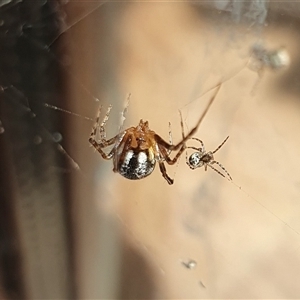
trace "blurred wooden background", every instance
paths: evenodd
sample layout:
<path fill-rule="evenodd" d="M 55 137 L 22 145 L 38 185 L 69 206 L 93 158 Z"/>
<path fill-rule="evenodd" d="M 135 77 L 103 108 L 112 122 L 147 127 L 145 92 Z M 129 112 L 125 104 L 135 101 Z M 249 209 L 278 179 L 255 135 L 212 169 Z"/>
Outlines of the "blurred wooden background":
<path fill-rule="evenodd" d="M 270 8 L 262 7 L 260 12 L 250 7 L 240 9 L 240 20 L 228 9 L 182 2 L 70 2 L 63 7 L 65 28 L 59 42 L 67 54 L 59 59 L 64 62 L 63 75 L 68 84 L 67 110 L 93 119 L 100 103 L 105 107 L 114 104 L 107 125 L 108 137 L 117 134 L 121 114 L 129 92 L 131 96 L 125 127 L 136 126 L 141 118 L 150 122 L 150 128 L 167 140 L 170 121 L 174 143 L 180 140 L 181 132 L 178 110 L 182 111 L 186 129 L 193 127 L 214 92 L 212 88 L 221 82 L 222 86 L 212 106 L 195 136 L 204 141 L 207 150 L 213 150 L 229 135 L 229 139 L 214 158 L 224 165 L 233 178 L 231 183 L 210 169 L 206 173 L 203 169 L 189 170 L 183 155 L 178 165 L 167 166 L 168 174 L 175 179 L 174 185 L 169 186 L 157 168 L 147 179 L 130 181 L 112 172 L 112 162 L 103 160 L 89 145 L 88 140 L 93 122 L 61 112 L 68 128 L 64 135 L 65 147 L 69 155 L 78 163 L 80 170 L 71 169 L 69 191 L 74 239 L 73 265 L 77 295 L 79 299 L 180 299 L 225 298 L 298 298 L 300 294 L 298 279 L 300 272 L 300 153 L 299 51 L 299 23 L 296 10 L 282 10 L 271 3 Z M 254 70 L 250 54 L 253 47 L 261 44 L 268 50 L 285 48 L 290 58 L 290 64 L 281 70 L 272 71 L 267 66 Z M 197 264 L 191 269 L 186 266 L 190 260 Z"/>
<path fill-rule="evenodd" d="M 138 181 L 129 181 L 111 171 L 112 165 L 88 147 L 87 140 L 92 124 L 83 125 L 75 119 L 71 126 L 75 146 L 71 153 L 81 165 L 83 175 L 74 176 L 78 247 L 77 251 L 79 288 L 81 298 L 97 298 L 122 297 L 130 299 L 147 298 L 283 298 L 300 296 L 298 277 L 300 270 L 300 224 L 299 161 L 300 140 L 297 132 L 300 127 L 299 78 L 299 40 L 298 21 L 269 12 L 267 26 L 232 21 L 228 14 L 210 8 L 183 3 L 142 3 L 107 3 L 69 31 L 70 38 L 84 41 L 85 49 L 77 46 L 82 42 L 74 42 L 72 72 L 79 81 L 87 83 L 90 92 L 100 98 L 101 103 L 114 105 L 107 127 L 110 135 L 116 134 L 120 114 L 128 92 L 132 94 L 125 128 L 137 124 L 140 118 L 149 121 L 151 128 L 167 140 L 169 120 L 171 122 L 174 142 L 178 141 L 181 135 L 178 110 L 182 111 L 187 127 L 191 128 L 201 114 L 213 91 L 200 96 L 220 82 L 224 82 L 215 101 L 196 135 L 204 141 L 207 150 L 214 150 L 228 134 L 231 138 L 214 157 L 226 167 L 233 178 L 232 184 L 211 170 L 200 169 L 193 171 L 186 166 L 184 155 L 177 166 L 167 166 L 169 174 L 176 180 L 173 186 L 168 185 L 157 168 L 149 178 Z M 259 42 L 271 49 L 285 48 L 290 55 L 291 66 L 273 73 L 266 67 L 261 77 L 247 66 L 251 48 Z M 79 84 L 71 92 L 72 110 L 88 116 L 95 114 L 97 105 Z M 184 265 L 190 258 L 198 263 L 194 269 L 188 269 Z"/>

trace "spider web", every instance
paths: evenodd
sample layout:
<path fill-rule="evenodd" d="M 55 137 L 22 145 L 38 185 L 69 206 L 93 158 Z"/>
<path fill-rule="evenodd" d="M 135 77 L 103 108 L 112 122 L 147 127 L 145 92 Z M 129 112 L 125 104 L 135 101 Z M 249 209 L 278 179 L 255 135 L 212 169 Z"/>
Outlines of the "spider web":
<path fill-rule="evenodd" d="M 257 74 L 247 70 L 248 52 L 239 49 L 236 63 L 228 70 L 215 58 L 232 47 L 221 43 L 224 49 L 212 51 L 213 47 L 217 48 L 221 45 L 213 40 L 199 55 L 214 61 L 219 67 L 203 61 L 194 68 L 191 76 L 175 76 L 172 72 L 175 67 L 186 72 L 184 68 L 180 69 L 181 52 L 174 52 L 175 63 L 164 61 L 155 50 L 150 58 L 153 66 L 145 71 L 154 74 L 167 70 L 169 77 L 162 85 L 159 81 L 160 77 L 145 77 L 151 82 L 147 85 L 139 76 L 141 72 L 134 60 L 134 52 L 127 51 L 126 37 L 117 36 L 123 42 L 128 63 L 117 59 L 123 52 L 110 48 L 114 46 L 116 29 L 107 19 L 101 24 L 96 18 L 107 18 L 106 14 L 116 21 L 123 4 L 100 2 L 53 2 L 56 6 L 51 9 L 59 24 L 57 33 L 50 35 L 48 40 L 40 40 L 29 33 L 37 25 L 33 21 L 24 23 L 19 32 L 19 38 L 24 39 L 62 69 L 62 78 L 75 87 L 74 92 L 65 96 L 71 97 L 78 93 L 82 99 L 73 102 L 53 101 L 49 95 L 38 102 L 33 95 L 8 78 L 2 85 L 2 93 L 7 97 L 4 101 L 15 103 L 13 111 L 32 119 L 36 128 L 31 140 L 32 145 L 53 144 L 66 161 L 56 160 L 51 166 L 55 172 L 71 173 L 74 185 L 81 183 L 82 191 L 75 200 L 79 210 L 85 208 L 81 200 L 95 197 L 90 190 L 101 195 L 101 200 L 85 209 L 85 214 L 91 214 L 92 227 L 86 224 L 88 217 L 82 217 L 82 228 L 78 228 L 81 250 L 86 251 L 79 267 L 87 266 L 80 277 L 82 284 L 82 297 L 99 297 L 99 291 L 90 278 L 99 278 L 100 288 L 108 287 L 104 295 L 116 295 L 113 285 L 123 280 L 116 276 L 109 282 L 103 278 L 110 272 L 116 272 L 122 255 L 128 258 L 127 250 L 133 252 L 140 260 L 130 259 L 131 264 L 137 262 L 149 286 L 156 286 L 151 279 L 152 271 L 163 283 L 160 289 L 176 280 L 180 280 L 189 286 L 174 288 L 175 297 L 196 297 L 228 295 L 236 297 L 257 296 L 256 292 L 251 293 L 251 283 L 263 282 L 264 286 L 282 281 L 289 291 L 285 293 L 278 289 L 274 295 L 289 295 L 290 290 L 284 277 L 271 275 L 258 268 L 253 271 L 246 261 L 262 260 L 270 250 L 266 242 L 277 246 L 274 261 L 283 257 L 283 262 L 292 264 L 284 254 L 288 250 L 295 261 L 300 258 L 296 255 L 299 245 L 299 225 L 295 220 L 298 214 L 290 212 L 292 206 L 297 208 L 293 199 L 296 189 L 289 192 L 289 208 L 282 207 L 270 202 L 265 193 L 260 197 L 258 190 L 246 182 L 255 178 L 257 169 L 249 167 L 250 175 L 238 170 L 228 158 L 232 152 L 237 159 L 242 159 L 237 153 L 240 148 L 236 143 L 237 135 L 240 142 L 245 142 L 233 125 L 235 121 L 243 123 L 241 112 L 247 109 L 246 103 L 252 101 L 250 95 L 257 79 Z M 133 123 L 141 117 L 150 120 L 154 128 L 166 128 L 158 131 L 160 135 L 167 137 L 167 120 L 171 120 L 174 140 L 180 138 L 177 108 L 182 109 L 188 127 L 192 128 L 211 95 L 208 91 L 222 81 L 221 92 L 200 128 L 199 132 L 208 150 L 214 148 L 228 133 L 232 136 L 227 143 L 237 146 L 235 151 L 227 144 L 215 155 L 235 179 L 232 185 L 212 171 L 205 172 L 201 169 L 190 172 L 182 161 L 175 171 L 175 192 L 168 192 L 171 200 L 186 202 L 172 208 L 171 221 L 164 223 L 165 242 L 161 236 L 153 237 L 154 223 L 146 214 L 147 210 L 137 210 L 142 204 L 133 194 L 126 197 L 133 212 L 124 213 L 124 204 L 119 202 L 125 199 L 115 191 L 115 176 L 111 171 L 111 162 L 101 162 L 101 169 L 93 168 L 93 162 L 85 155 L 97 156 L 88 146 L 87 140 L 100 99 L 104 106 L 112 102 L 115 113 L 111 115 L 107 127 L 109 137 L 118 130 L 119 115 L 128 92 L 133 93 L 129 109 L 134 110 Z M 100 47 L 88 48 L 88 55 L 106 55 L 109 48 L 116 57 L 115 65 L 121 64 L 120 73 L 136 73 L 134 81 L 111 80 L 116 76 L 122 76 L 111 71 L 99 73 L 99 78 L 92 78 L 82 69 L 74 67 L 71 56 L 62 55 L 65 46 L 76 43 L 80 52 L 80 43 L 74 37 L 88 34 L 84 30 L 99 26 L 101 34 L 107 31 Z M 266 122 L 267 129 L 256 143 L 257 136 L 249 134 L 250 143 L 247 154 L 253 159 L 252 151 L 258 143 L 267 149 L 263 139 L 270 131 L 283 149 L 282 153 L 288 153 L 281 135 L 287 132 L 281 127 L 273 128 L 273 123 Z M 151 192 L 150 200 L 143 204 L 150 210 L 167 209 L 158 205 L 153 208 L 149 201 L 165 201 L 164 197 L 141 182 L 133 183 L 138 191 L 140 186 Z M 236 280 L 241 286 L 241 291 L 232 289 L 223 281 L 214 281 L 213 277 L 223 272 L 230 271 L 228 285 Z M 232 95 L 231 91 L 237 90 L 240 82 L 252 82 L 246 86 L 246 100 L 232 102 L 227 99 L 243 97 L 244 93 Z M 171 48 L 164 43 L 164 39 L 152 37 L 155 47 L 160 47 L 167 52 L 177 47 L 177 40 L 171 40 Z M 8 122 L 16 122 L 14 117 L 0 117 L 0 133 L 11 135 Z M 47 114 L 72 128 L 63 133 L 54 125 L 47 122 L 44 118 Z M 149 240 L 142 238 L 142 231 L 134 223 L 142 220 L 130 220 L 134 211 L 144 217 L 140 226 L 149 232 Z M 247 232 L 236 230 L 235 221 L 248 231 L 251 243 L 241 242 Z M 1 9 L 12 9 L 21 2 L 3 1 Z M 285 186 L 272 186 L 272 178 L 268 177 L 265 184 L 279 193 Z M 120 245 L 119 228 L 132 244 Z M 94 260 L 89 258 L 90 251 L 96 251 L 96 261 L 103 266 L 104 272 L 97 267 Z M 160 97 L 155 102 L 140 101 L 148 92 L 153 98 Z M 290 169 L 280 163 L 277 169 L 288 175 Z M 171 91 L 164 86 L 176 86 L 176 82 L 181 82 L 182 91 L 175 88 Z M 171 223 L 180 234 L 172 239 L 167 236 L 174 236 L 174 229 L 167 231 Z M 196 176 L 200 182 L 183 180 L 185 176 Z M 256 233 L 251 227 L 263 230 L 255 244 Z M 187 267 L 189 260 L 198 263 L 194 269 Z M 225 220 L 229 230 L 229 234 L 221 230 Z M 276 182 L 282 178 L 279 171 L 274 171 Z M 135 38 L 144 39 L 137 31 L 132 31 Z M 277 233 L 285 245 L 274 240 Z M 275 296 L 266 288 L 264 296 Z M 226 38 L 230 43 L 241 35 Z M 83 153 L 78 144 L 84 144 L 87 150 Z M 166 97 L 175 99 L 170 103 L 163 102 Z M 125 249 L 125 255 L 118 252 L 118 246 Z M 239 160 L 239 166 L 243 171 L 244 160 Z M 127 192 L 121 183 L 120 190 L 122 194 Z M 163 296 L 171 297 L 172 293 L 161 292 Z M 225 214 L 232 216 L 234 220 L 226 220 Z M 105 51 L 99 54 L 95 51 L 105 47 Z M 217 228 L 225 236 L 216 235 Z M 91 235 L 101 237 L 92 241 Z M 183 294 L 176 294 L 179 288 L 183 290 Z M 112 237 L 106 234 L 113 228 Z M 95 208 L 102 213 L 91 213 Z M 207 259 L 213 267 L 204 264 Z M 219 284 L 223 293 L 217 293 Z M 144 64 L 143 58 L 139 57 L 139 63 Z M 157 87 L 156 93 L 152 93 L 153 86 Z M 229 202 L 233 205 L 225 206 L 224 201 Z M 131 4 L 128 9 L 138 9 Z M 175 24 L 174 31 L 181 31 Z M 260 251 L 263 247 L 269 249 L 265 252 Z M 98 39 L 96 34 L 88 38 Z M 99 65 L 107 67 L 107 61 Z M 128 273 L 135 279 L 137 274 Z M 179 245 L 177 250 L 171 248 L 175 245 Z M 208 79 L 202 74 L 211 74 Z M 291 267 L 291 272 L 296 272 L 296 268 Z M 235 211 L 234 204 L 241 210 Z M 253 247 L 253 257 L 249 247 Z M 251 211 L 250 218 L 246 207 Z M 88 250 L 84 244 L 91 245 Z M 152 120 L 154 114 L 157 120 Z M 200 72 L 200 65 L 204 72 Z"/>

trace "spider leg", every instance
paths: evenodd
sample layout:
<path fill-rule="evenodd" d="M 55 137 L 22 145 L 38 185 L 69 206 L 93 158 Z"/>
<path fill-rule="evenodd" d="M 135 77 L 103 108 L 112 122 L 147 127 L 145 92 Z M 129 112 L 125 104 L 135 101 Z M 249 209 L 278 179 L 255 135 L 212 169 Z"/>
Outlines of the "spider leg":
<path fill-rule="evenodd" d="M 158 145 L 159 149 L 163 159 L 170 165 L 174 165 L 177 161 L 178 159 L 184 151 L 185 149 L 185 144 L 183 145 L 182 146 L 173 159 L 171 159 L 168 153 L 169 150 L 168 150 L 159 144 Z"/>
<path fill-rule="evenodd" d="M 171 124 L 169 121 L 169 142 L 171 146 L 173 143 L 172 133 L 171 128 Z M 171 151 L 170 149 L 167 151 L 168 155 L 172 152 Z"/>
<path fill-rule="evenodd" d="M 200 142 L 201 146 L 200 148 L 192 147 L 193 146 L 189 147 L 185 147 L 185 149 L 192 149 L 198 151 L 196 152 L 204 153 L 205 150 L 204 145 L 204 144 L 200 139 L 196 138 L 191 138 Z M 186 163 L 189 167 L 190 169 L 194 170 L 197 168 L 195 167 L 191 164 L 190 163 L 188 157 L 187 150 L 186 152 Z M 182 135 L 182 139 L 184 139 L 184 129 L 183 125 L 181 111 L 180 113 L 181 119 Z"/>
<path fill-rule="evenodd" d="M 185 138 L 184 133 L 184 127 L 182 115 L 181 111 L 179 109 L 180 118 L 181 122 L 182 138 L 183 139 Z M 172 147 L 173 144 L 173 141 L 171 128 L 171 124 L 169 121 L 169 143 Z M 168 155 L 170 154 L 172 150 L 171 149 L 167 149 L 169 150 L 167 151 Z"/>
<path fill-rule="evenodd" d="M 160 169 L 161 172 L 163 177 L 165 178 L 169 185 L 172 185 L 174 182 L 175 181 L 168 176 L 164 163 L 162 162 L 164 161 L 159 161 L 159 165 Z"/>
<path fill-rule="evenodd" d="M 178 143 L 174 145 L 171 145 L 164 140 L 159 136 L 156 133 L 155 136 L 154 135 L 156 141 L 164 147 L 169 150 L 178 150 L 187 140 L 191 138 L 197 130 L 199 126 L 200 125 L 209 109 L 217 95 L 220 89 L 221 85 L 221 83 L 216 86 L 216 91 L 215 93 L 210 100 L 200 118 L 194 128 L 191 129 L 187 136 L 183 137 L 182 140 Z M 183 129 L 183 123 L 181 118 L 181 125 Z"/>
<path fill-rule="evenodd" d="M 197 141 L 201 144 L 201 148 L 195 148 L 199 150 L 197 151 L 203 152 L 204 154 L 205 150 L 205 147 L 203 141 L 197 138 L 194 137 L 190 138 Z"/>
<path fill-rule="evenodd" d="M 105 115 L 100 125 L 100 127 L 99 124 L 100 111 L 101 107 L 99 109 L 96 121 L 96 126 L 99 127 L 99 130 L 101 143 L 103 141 L 105 141 L 106 137 L 105 125 L 107 121 L 109 118 L 109 114 L 112 108 L 112 104 L 111 106 L 110 104 Z"/>
<path fill-rule="evenodd" d="M 100 104 L 98 111 L 97 110 L 97 115 L 96 120 L 92 128 L 92 131 L 90 135 L 90 139 L 91 139 L 95 140 L 97 132 L 97 130 L 99 126 L 99 120 L 102 106 Z"/>
<path fill-rule="evenodd" d="M 182 135 L 182 139 L 183 141 L 185 137 L 184 134 L 184 127 L 182 114 L 180 110 L 179 109 L 180 119 L 181 123 L 180 121 L 181 127 Z"/>
<path fill-rule="evenodd" d="M 217 85 L 215 94 L 213 95 L 205 109 L 197 123 L 190 131 L 187 135 L 188 136 L 183 137 L 182 141 L 174 145 L 171 145 L 162 140 L 165 144 L 163 144 L 165 148 L 173 150 L 177 150 L 189 139 L 194 135 L 209 109 L 217 95 L 220 89 L 221 85 L 221 83 Z"/>
<path fill-rule="evenodd" d="M 126 104 L 124 108 L 122 114 L 121 112 L 121 117 L 119 129 L 119 131 L 120 133 L 123 129 L 124 122 L 125 122 L 128 109 L 131 95 L 131 94 L 130 92 L 127 98 Z"/>
<path fill-rule="evenodd" d="M 207 164 L 207 165 L 220 175 L 225 178 L 224 174 L 223 174 L 215 168 L 210 164 Z"/>
<path fill-rule="evenodd" d="M 100 115 L 102 107 L 102 105 L 101 104 L 97 112 L 96 121 L 93 126 L 92 131 L 90 135 L 90 139 L 95 140 L 96 140 L 97 133 L 97 129 L 99 129 L 100 138 L 101 144 L 106 143 L 105 138 L 106 140 L 106 134 L 105 129 L 104 127 L 109 116 L 109 113 L 112 107 L 111 105 L 109 106 L 105 116 L 103 120 L 99 126 L 100 119 Z"/>
<path fill-rule="evenodd" d="M 228 139 L 230 137 L 228 136 L 214 151 L 212 151 L 213 154 L 217 152 L 225 143 Z"/>
<path fill-rule="evenodd" d="M 108 160 L 112 158 L 113 154 L 113 150 L 108 154 L 107 154 L 101 149 L 103 148 L 113 144 L 119 136 L 116 136 L 107 141 L 106 139 L 105 141 L 106 135 L 104 127 L 109 117 L 109 113 L 112 107 L 111 104 L 108 108 L 108 109 L 104 118 L 99 127 L 100 117 L 101 110 L 102 106 L 99 107 L 97 114 L 96 121 L 92 129 L 92 131 L 90 135 L 89 141 L 94 148 L 100 153 L 103 158 Z M 99 129 L 100 139 L 99 144 L 96 140 L 97 133 L 97 129 Z"/>
<path fill-rule="evenodd" d="M 172 150 L 160 145 L 156 139 L 157 144 L 159 148 L 160 154 L 165 161 L 169 164 L 171 165 L 175 164 L 185 149 L 185 142 L 182 146 L 176 155 L 172 160 L 169 155 L 171 154 Z M 167 181 L 170 185 L 174 183 L 174 180 L 169 177 L 166 170 L 165 166 L 162 160 L 160 160 L 159 163 L 160 170 L 163 176 Z M 173 145 L 171 128 L 171 124 L 169 121 L 169 139 L 170 145 Z M 184 140 L 184 129 L 182 115 L 180 111 L 179 112 L 181 120 L 182 137 Z M 156 134 L 155 139 L 159 138 L 159 140 L 165 141 L 157 135 Z"/>
<path fill-rule="evenodd" d="M 172 144 L 169 144 L 163 139 L 158 135 L 156 134 L 155 133 L 154 138 L 159 148 L 159 150 L 163 159 L 169 164 L 171 165 L 175 164 L 180 156 L 184 151 L 186 147 L 185 143 L 181 143 L 181 147 L 175 157 L 172 160 L 169 156 L 174 149 L 172 149 Z M 181 120 L 182 135 L 184 140 L 184 132 L 182 115 L 180 111 L 179 112 Z"/>
<path fill-rule="evenodd" d="M 186 164 L 191 168 L 192 168 L 189 162 L 187 152 L 187 150 L 185 154 L 186 154 Z"/>
<path fill-rule="evenodd" d="M 103 148 L 110 145 L 114 144 L 116 140 L 118 137 L 118 135 L 113 138 L 107 141 L 106 142 L 105 144 L 99 143 L 92 137 L 89 138 L 89 141 L 94 148 L 101 154 L 102 158 L 108 160 L 112 158 L 114 154 L 114 149 L 113 149 L 107 154 L 101 149 Z"/>
<path fill-rule="evenodd" d="M 116 136 L 117 140 L 118 138 L 119 140 L 115 145 L 111 151 L 112 155 L 115 155 L 116 151 L 118 154 L 118 149 L 120 148 L 124 150 L 119 154 L 118 159 L 114 159 L 113 163 L 114 163 L 113 171 L 116 172 L 118 172 L 118 164 L 120 161 L 123 162 L 127 153 L 128 152 L 123 149 L 127 149 L 129 144 L 131 143 L 131 139 L 129 138 L 131 134 L 125 131 L 125 133 L 121 137 L 121 139 L 119 135 Z"/>
<path fill-rule="evenodd" d="M 212 164 L 216 164 L 227 174 L 228 178 L 232 181 L 232 178 L 225 168 L 222 164 L 216 161 L 211 161 L 210 165 L 209 163 L 208 165 L 220 174 L 224 177 L 225 177 L 224 174 L 223 174 L 217 170 L 213 167 L 212 166 Z"/>
<path fill-rule="evenodd" d="M 191 147 L 187 147 L 184 149 L 192 149 L 197 151 L 198 152 L 204 153 L 203 152 L 202 150 L 201 152 L 201 148 Z"/>
<path fill-rule="evenodd" d="M 184 151 L 186 147 L 185 143 L 184 142 L 176 155 L 172 160 L 169 155 L 171 154 L 172 150 L 169 146 L 172 146 L 172 142 L 171 141 L 171 145 L 165 142 L 161 137 L 156 134 L 155 134 L 154 138 L 159 148 L 159 150 L 164 160 L 170 165 L 172 165 L 176 163 L 178 159 Z M 180 111 L 179 112 L 181 121 L 182 137 L 184 140 L 184 128 L 182 115 Z M 168 147 L 165 147 L 165 145 L 168 145 Z M 169 135 L 171 132 L 170 130 Z"/>
<path fill-rule="evenodd" d="M 182 146 L 176 155 L 173 159 L 170 159 L 169 155 L 171 151 L 172 150 L 168 150 L 168 156 L 165 157 L 168 164 L 172 165 L 176 163 L 179 158 L 186 148 L 186 144 L 184 142 Z M 180 116 L 180 120 L 182 135 L 182 139 L 184 139 L 185 138 L 184 133 L 184 126 L 182 114 L 180 110 L 179 111 Z M 172 143 L 171 144 L 172 146 Z"/>

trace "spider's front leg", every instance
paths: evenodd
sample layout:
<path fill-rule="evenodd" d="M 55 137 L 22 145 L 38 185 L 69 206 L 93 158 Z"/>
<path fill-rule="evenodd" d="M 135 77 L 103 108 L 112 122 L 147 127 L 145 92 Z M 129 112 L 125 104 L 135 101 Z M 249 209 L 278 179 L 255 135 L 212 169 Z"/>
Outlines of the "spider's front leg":
<path fill-rule="evenodd" d="M 170 143 L 168 143 L 158 135 L 155 135 L 155 140 L 159 148 L 159 150 L 165 161 L 170 165 L 172 165 L 176 163 L 178 159 L 184 151 L 186 149 L 186 145 L 184 141 L 185 140 L 184 131 L 183 117 L 182 116 L 181 111 L 179 111 L 180 116 L 180 120 L 182 135 L 182 142 L 178 144 L 179 148 L 178 147 L 179 150 L 175 157 L 172 160 L 170 157 L 171 152 L 178 149 L 173 149 L 174 147 L 172 139 L 171 127 L 171 123 L 169 121 L 169 137 Z"/>
<path fill-rule="evenodd" d="M 198 148 L 194 147 L 187 147 L 198 151 L 201 153 L 205 153 L 205 147 L 203 141 L 197 138 L 193 137 L 194 138 L 190 138 L 197 141 L 201 144 L 201 147 Z"/>
<path fill-rule="evenodd" d="M 184 144 L 173 159 L 169 158 L 170 150 L 164 147 L 158 143 L 160 154 L 163 160 L 164 160 L 170 165 L 172 165 L 176 163 L 178 159 L 185 149 L 185 145 Z M 159 164 L 160 170 L 163 176 L 167 181 L 170 185 L 174 183 L 174 180 L 169 177 L 166 170 L 165 166 L 162 160 L 158 162 L 160 163 Z"/>
<path fill-rule="evenodd" d="M 107 141 L 106 142 L 105 144 L 99 143 L 91 136 L 89 139 L 89 141 L 96 150 L 101 154 L 102 158 L 108 160 L 112 159 L 114 155 L 114 150 L 116 149 L 113 149 L 107 154 L 101 149 L 104 148 L 115 143 L 115 142 L 118 137 L 118 135 Z"/>
<path fill-rule="evenodd" d="M 215 168 L 211 166 L 213 165 L 211 164 L 216 164 L 225 172 L 228 177 L 229 180 L 232 181 L 232 178 L 228 172 L 222 164 L 217 161 L 214 160 L 210 162 L 209 166 L 222 176 L 225 177 L 224 174 L 223 174 Z"/>
<path fill-rule="evenodd" d="M 95 126 L 96 127 L 94 131 L 95 133 L 95 138 L 96 136 L 96 132 L 97 128 L 99 128 L 100 142 L 104 144 L 107 144 L 106 137 L 105 125 L 109 118 L 109 114 L 112 108 L 112 104 L 111 106 L 110 104 L 105 115 L 99 127 L 99 122 L 101 109 L 102 107 L 99 108 L 96 121 Z"/>
<path fill-rule="evenodd" d="M 172 185 L 174 182 L 174 180 L 169 177 L 166 170 L 164 163 L 161 161 L 159 161 L 159 165 L 160 169 L 161 172 L 163 177 L 165 178 L 169 185 Z"/>
<path fill-rule="evenodd" d="M 221 172 L 214 167 L 212 165 L 217 162 L 213 161 L 211 162 L 205 166 L 207 167 L 208 166 L 220 175 L 225 178 L 225 175 L 221 173 Z"/>
<path fill-rule="evenodd" d="M 101 155 L 104 159 L 108 159 L 108 160 L 112 158 L 114 154 L 112 150 L 109 154 L 107 154 L 101 149 L 113 144 L 118 136 L 116 136 L 110 140 L 106 140 L 106 138 L 105 125 L 109 117 L 110 109 L 111 111 L 112 106 L 110 105 L 101 124 L 99 126 L 100 115 L 102 106 L 100 106 L 98 110 L 95 124 L 93 126 L 92 131 L 90 135 L 89 141 L 92 145 Z M 99 141 L 98 143 L 96 139 L 97 135 L 97 128 L 99 131 Z"/>
<path fill-rule="evenodd" d="M 155 135 L 154 137 L 157 144 L 159 148 L 161 155 L 166 162 L 171 165 L 175 164 L 179 158 L 186 148 L 186 147 L 185 143 L 182 143 L 181 146 L 176 155 L 172 160 L 169 155 L 173 150 L 174 152 L 173 145 L 171 145 L 164 140 L 158 135 Z"/>

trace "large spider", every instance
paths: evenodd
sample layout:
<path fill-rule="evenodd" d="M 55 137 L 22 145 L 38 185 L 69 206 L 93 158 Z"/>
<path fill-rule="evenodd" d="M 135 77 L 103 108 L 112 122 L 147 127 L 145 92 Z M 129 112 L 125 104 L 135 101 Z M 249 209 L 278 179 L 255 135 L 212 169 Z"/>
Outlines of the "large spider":
<path fill-rule="evenodd" d="M 186 154 L 186 162 L 189 167 L 194 170 L 195 169 L 204 166 L 205 170 L 206 171 L 207 171 L 207 167 L 209 167 L 222 176 L 225 177 L 225 175 L 223 174 L 213 166 L 213 164 L 217 164 L 226 174 L 227 175 L 229 180 L 233 180 L 232 179 L 230 175 L 227 171 L 222 164 L 217 161 L 214 160 L 214 153 L 216 153 L 225 143 L 228 140 L 229 136 L 213 151 L 210 151 L 206 152 L 205 149 L 204 144 L 200 139 L 196 138 L 191 138 L 198 141 L 201 145 L 202 146 L 198 148 L 194 147 L 186 147 L 186 149 L 192 149 L 197 151 L 193 153 L 188 158 Z"/>
<path fill-rule="evenodd" d="M 154 170 L 156 162 L 158 162 L 162 175 L 170 185 L 175 181 L 168 176 L 164 163 L 165 161 L 170 165 L 174 165 L 186 147 L 185 142 L 193 136 L 206 114 L 209 108 L 213 102 L 220 88 L 221 84 L 216 87 L 216 90 L 194 128 L 191 129 L 187 136 L 183 136 L 181 141 L 174 145 L 167 142 L 154 131 L 149 129 L 149 123 L 141 119 L 138 126 L 129 128 L 121 132 L 111 139 L 106 139 L 105 125 L 112 107 L 110 105 L 103 120 L 99 125 L 101 107 L 99 108 L 95 124 L 93 126 L 89 141 L 96 150 L 100 153 L 103 158 L 108 160 L 113 159 L 113 171 L 118 173 L 128 179 L 135 180 L 141 179 L 150 175 Z M 108 155 L 102 150 L 109 146 L 113 146 Z M 173 159 L 170 156 L 171 152 L 179 150 Z M 96 140 L 97 130 L 99 127 L 99 141 Z M 183 131 L 183 123 L 181 119 L 182 133 Z"/>

